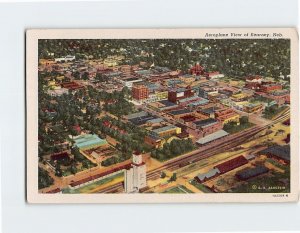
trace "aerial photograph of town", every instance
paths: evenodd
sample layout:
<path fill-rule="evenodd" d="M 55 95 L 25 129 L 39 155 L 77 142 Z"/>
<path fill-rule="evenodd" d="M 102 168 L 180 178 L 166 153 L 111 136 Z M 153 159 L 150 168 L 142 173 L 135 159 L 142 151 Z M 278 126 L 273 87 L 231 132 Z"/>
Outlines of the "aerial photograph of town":
<path fill-rule="evenodd" d="M 290 39 L 38 39 L 38 139 L 38 194 L 125 194 L 150 193 L 170 194 L 245 193 L 290 193 Z"/>

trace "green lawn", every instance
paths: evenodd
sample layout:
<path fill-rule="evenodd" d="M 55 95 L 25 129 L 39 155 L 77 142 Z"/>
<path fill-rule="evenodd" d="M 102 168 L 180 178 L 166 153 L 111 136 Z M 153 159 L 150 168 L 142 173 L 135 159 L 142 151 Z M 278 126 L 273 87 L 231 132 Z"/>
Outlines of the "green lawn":
<path fill-rule="evenodd" d="M 185 187 L 186 186 L 181 185 L 179 186 L 178 186 L 168 189 L 162 193 L 175 194 L 179 193 L 180 194 L 193 193 L 193 192 Z"/>
<path fill-rule="evenodd" d="M 193 179 L 190 183 L 194 186 L 201 191 L 205 193 L 211 193 L 213 192 L 204 185 L 199 183 L 195 180 Z"/>

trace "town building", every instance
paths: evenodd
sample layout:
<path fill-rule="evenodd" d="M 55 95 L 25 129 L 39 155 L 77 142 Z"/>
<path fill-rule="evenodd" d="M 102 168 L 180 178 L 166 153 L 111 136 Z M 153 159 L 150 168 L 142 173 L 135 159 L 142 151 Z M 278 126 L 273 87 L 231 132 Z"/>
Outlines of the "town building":
<path fill-rule="evenodd" d="M 267 85 L 263 85 L 260 87 L 260 91 L 267 93 L 272 92 L 278 90 L 282 90 L 282 85 L 278 84 L 265 84 Z"/>
<path fill-rule="evenodd" d="M 153 102 L 148 104 L 148 107 L 154 110 L 159 112 L 164 111 L 169 111 L 174 110 L 178 108 L 178 105 L 167 100 L 160 100 L 162 101 Z"/>
<path fill-rule="evenodd" d="M 269 98 L 273 100 L 277 102 L 276 103 L 280 106 L 284 104 L 289 104 L 290 102 L 290 92 L 287 90 L 279 90 L 275 91 L 268 95 L 268 99 Z"/>
<path fill-rule="evenodd" d="M 219 108 L 215 106 L 211 106 L 213 107 L 210 107 L 202 109 L 199 110 L 200 113 L 210 118 L 215 118 L 215 111 L 219 109 Z"/>
<path fill-rule="evenodd" d="M 191 114 L 191 111 L 187 109 L 179 109 L 171 111 L 170 111 L 167 113 L 173 117 L 173 118 L 178 119 L 188 115 Z"/>
<path fill-rule="evenodd" d="M 219 130 L 215 132 L 203 137 L 196 141 L 197 144 L 201 146 L 206 144 L 209 143 L 213 142 L 224 137 L 228 135 L 229 134 L 225 131 L 223 130 Z"/>
<path fill-rule="evenodd" d="M 191 66 L 190 73 L 193 75 L 198 75 L 196 76 L 200 75 L 204 75 L 204 68 L 198 63 L 196 63 L 192 68 Z"/>
<path fill-rule="evenodd" d="M 210 95 L 215 94 L 219 93 L 218 92 L 218 87 L 211 87 L 206 86 L 204 87 L 200 87 L 199 90 L 199 96 L 203 98 L 208 99 Z"/>
<path fill-rule="evenodd" d="M 191 124 L 194 129 L 198 129 L 201 131 L 201 135 L 202 137 L 213 133 L 218 131 L 222 129 L 223 127 L 222 123 L 221 122 L 211 118 L 210 118 L 198 121 L 191 122 L 193 123 Z"/>
<path fill-rule="evenodd" d="M 224 74 L 219 73 L 221 72 L 215 71 L 213 72 L 208 72 L 208 76 L 211 80 L 212 79 L 224 78 Z"/>
<path fill-rule="evenodd" d="M 149 96 L 149 89 L 144 85 L 133 85 L 132 90 L 132 95 L 133 99 L 140 100 L 147 99 Z"/>
<path fill-rule="evenodd" d="M 54 59 L 56 63 L 57 62 L 67 62 L 74 61 L 76 57 L 71 55 L 68 55 L 64 57 L 56 58 Z"/>
<path fill-rule="evenodd" d="M 53 97 L 60 96 L 64 94 L 68 94 L 69 90 L 66 88 L 61 88 L 52 90 L 51 89 L 47 91 L 48 94 Z"/>
<path fill-rule="evenodd" d="M 131 78 L 127 78 L 119 81 L 123 84 L 123 85 L 131 89 L 134 83 L 142 82 L 144 80 L 137 78 L 133 77 L 129 77 Z"/>
<path fill-rule="evenodd" d="M 240 123 L 239 118 L 240 120 L 240 115 L 233 110 L 234 109 L 228 108 L 223 108 L 215 111 L 215 118 L 220 121 L 221 121 L 223 125 L 224 125 L 230 122 L 236 122 L 238 124 Z"/>
<path fill-rule="evenodd" d="M 156 134 L 152 133 L 152 134 L 150 133 L 149 135 L 145 136 L 144 140 L 145 144 L 146 144 L 152 147 L 153 148 L 158 148 L 162 147 L 165 142 L 165 139 L 160 137 Z"/>
<path fill-rule="evenodd" d="M 247 103 L 249 104 L 245 104 L 243 107 L 243 111 L 248 113 L 259 112 L 257 111 L 262 111 L 264 107 L 263 104 L 259 103 Z"/>
<path fill-rule="evenodd" d="M 168 99 L 170 102 L 177 103 L 178 100 L 183 99 L 194 96 L 195 92 L 191 88 L 185 89 L 187 88 L 176 88 L 178 89 L 173 89 L 168 92 Z"/>
<path fill-rule="evenodd" d="M 142 155 L 138 152 L 134 152 L 133 154 L 131 166 L 129 169 L 125 170 L 125 180 L 124 184 L 126 193 L 136 193 L 147 186 L 146 175 L 146 165 L 143 161 L 143 159 Z"/>
<path fill-rule="evenodd" d="M 290 156 L 291 158 L 290 151 L 290 145 L 286 145 L 282 146 L 280 145 L 277 145 L 270 147 L 259 152 L 259 154 L 264 155 L 265 155 L 270 158 L 273 158 L 284 164 L 289 164 L 290 162 Z"/>
<path fill-rule="evenodd" d="M 76 83 L 78 82 L 71 81 L 73 82 L 66 82 L 62 83 L 61 87 L 62 86 L 64 88 L 71 90 L 75 90 L 84 88 L 84 86 L 80 84 Z"/>
<path fill-rule="evenodd" d="M 160 137 L 168 137 L 178 134 L 182 133 L 181 132 L 181 128 L 173 125 L 170 125 L 166 126 L 152 130 L 152 132 L 159 136 Z"/>
<path fill-rule="evenodd" d="M 108 146 L 108 144 L 106 140 L 104 139 L 100 139 L 97 135 L 93 134 L 83 134 L 85 135 L 80 135 L 76 137 L 73 138 L 74 142 L 75 142 L 74 145 L 75 146 L 81 150 L 85 150 L 94 148 L 99 147 Z"/>
<path fill-rule="evenodd" d="M 236 93 L 238 94 L 233 94 L 231 97 L 232 100 L 236 102 L 239 102 L 246 101 L 249 97 L 250 96 L 244 93 Z"/>
<path fill-rule="evenodd" d="M 183 82 L 183 83 L 190 84 L 196 80 L 195 76 L 194 75 L 186 74 L 184 75 L 179 75 L 179 80 Z"/>
<path fill-rule="evenodd" d="M 199 174 L 195 177 L 195 180 L 200 183 L 203 183 L 216 177 L 220 174 L 220 172 L 218 168 L 213 168 L 215 169 L 212 169 L 205 173 Z"/>
<path fill-rule="evenodd" d="M 246 77 L 246 85 L 249 84 L 254 84 L 252 83 L 261 84 L 263 80 L 261 76 L 257 75 L 252 75 L 254 76 L 250 76 Z"/>
<path fill-rule="evenodd" d="M 220 172 L 222 174 L 223 174 L 235 169 L 248 163 L 248 160 L 243 156 L 239 156 L 237 157 L 232 159 L 217 165 L 213 168 L 217 168 Z"/>
<path fill-rule="evenodd" d="M 253 168 L 248 168 L 244 170 L 237 172 L 236 175 L 237 178 L 244 181 L 249 179 L 269 172 L 269 169 L 266 167 L 262 165 L 260 165 Z"/>

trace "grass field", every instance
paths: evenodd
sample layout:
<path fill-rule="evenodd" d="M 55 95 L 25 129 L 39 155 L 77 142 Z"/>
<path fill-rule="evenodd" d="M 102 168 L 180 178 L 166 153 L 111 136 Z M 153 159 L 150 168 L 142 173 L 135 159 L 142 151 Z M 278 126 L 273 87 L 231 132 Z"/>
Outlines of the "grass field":
<path fill-rule="evenodd" d="M 213 192 L 204 185 L 199 183 L 193 179 L 191 182 L 191 184 L 201 191 L 205 193 L 211 193 Z"/>
<path fill-rule="evenodd" d="M 169 189 L 168 189 L 162 193 L 174 194 L 178 194 L 176 193 L 180 194 L 193 193 L 193 192 L 185 187 L 186 186 L 181 185 L 179 186 L 173 187 Z"/>

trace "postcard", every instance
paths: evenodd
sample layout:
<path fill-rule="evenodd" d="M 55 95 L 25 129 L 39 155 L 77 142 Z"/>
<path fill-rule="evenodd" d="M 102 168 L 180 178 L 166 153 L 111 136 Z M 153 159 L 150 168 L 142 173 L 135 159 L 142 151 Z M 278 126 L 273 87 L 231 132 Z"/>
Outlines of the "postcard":
<path fill-rule="evenodd" d="M 31 29 L 26 31 L 26 66 L 27 172 L 27 202 L 32 203 L 186 203 L 209 202 L 291 202 L 298 201 L 299 119 L 298 39 L 297 30 L 290 28 L 214 28 L 194 29 Z"/>

